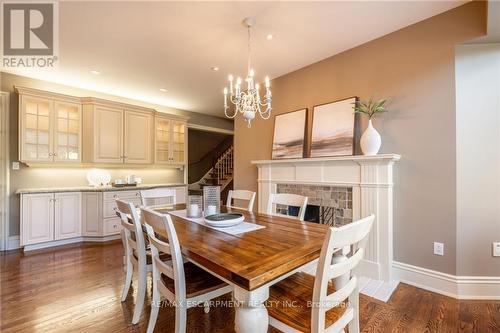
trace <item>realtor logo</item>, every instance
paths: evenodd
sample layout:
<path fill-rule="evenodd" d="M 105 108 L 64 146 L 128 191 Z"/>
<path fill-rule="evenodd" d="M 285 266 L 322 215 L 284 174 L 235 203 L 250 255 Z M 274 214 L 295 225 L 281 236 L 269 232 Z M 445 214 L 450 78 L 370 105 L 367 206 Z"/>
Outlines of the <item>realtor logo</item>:
<path fill-rule="evenodd" d="M 54 67 L 57 60 L 58 42 L 57 38 L 58 26 L 58 13 L 57 2 L 35 2 L 31 3 L 23 2 L 11 2 L 2 2 L 2 34 L 3 40 L 2 44 L 3 52 L 2 66 L 10 68 L 17 67 L 34 67 L 32 68 Z"/>

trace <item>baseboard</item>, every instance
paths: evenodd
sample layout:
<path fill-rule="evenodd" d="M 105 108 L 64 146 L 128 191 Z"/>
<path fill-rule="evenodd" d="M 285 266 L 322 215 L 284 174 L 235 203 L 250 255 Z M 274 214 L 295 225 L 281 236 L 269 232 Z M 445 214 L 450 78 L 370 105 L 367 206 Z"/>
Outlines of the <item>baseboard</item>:
<path fill-rule="evenodd" d="M 7 250 L 13 250 L 21 248 L 20 243 L 20 236 L 9 236 L 8 239 L 8 243 L 6 251 Z"/>
<path fill-rule="evenodd" d="M 393 261 L 393 274 L 394 278 L 402 282 L 427 290 L 458 299 L 471 300 L 500 300 L 500 276 L 496 277 L 470 276 L 457 276 L 428 269 L 399 262 Z"/>
<path fill-rule="evenodd" d="M 122 235 L 119 234 L 115 235 L 100 237 L 93 237 L 87 236 L 71 238 L 62 240 L 52 241 L 37 244 L 27 245 L 24 246 L 24 252 L 36 250 L 65 245 L 82 242 L 105 242 L 120 239 Z"/>

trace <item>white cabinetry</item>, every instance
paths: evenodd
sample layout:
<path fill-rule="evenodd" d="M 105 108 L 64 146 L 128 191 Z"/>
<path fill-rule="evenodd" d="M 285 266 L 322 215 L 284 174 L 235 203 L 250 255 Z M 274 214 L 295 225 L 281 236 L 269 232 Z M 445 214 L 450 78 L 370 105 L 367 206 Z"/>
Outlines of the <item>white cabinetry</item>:
<path fill-rule="evenodd" d="M 85 100 L 83 105 L 84 115 L 84 132 L 86 139 L 84 142 L 84 161 L 94 163 L 125 164 L 152 164 L 154 110 L 145 108 L 132 108 L 129 106 L 90 98 Z"/>
<path fill-rule="evenodd" d="M 23 194 L 21 200 L 21 246 L 59 240 L 81 236 L 81 192 L 69 192 L 63 193 Z"/>
<path fill-rule="evenodd" d="M 154 136 L 155 140 L 155 164 L 167 164 L 182 165 L 186 164 L 187 156 L 187 132 L 186 128 L 187 126 L 186 121 L 176 120 L 157 114 L 155 118 L 155 132 Z"/>
<path fill-rule="evenodd" d="M 82 197 L 80 192 L 72 192 L 70 193 L 58 193 L 54 194 L 54 224 L 55 228 L 54 232 L 56 240 L 71 238 L 81 236 L 81 220 L 82 216 L 81 211 L 81 205 Z"/>
<path fill-rule="evenodd" d="M 19 160 L 29 164 L 40 163 L 81 163 L 82 129 L 82 119 L 81 105 L 78 98 L 47 93 L 42 95 L 39 91 L 26 88 L 18 88 L 19 96 Z"/>
<path fill-rule="evenodd" d="M 52 193 L 47 194 L 28 194 L 22 196 L 21 225 L 21 245 L 26 245 L 50 241 L 54 240 L 54 215 L 53 202 L 54 198 Z"/>

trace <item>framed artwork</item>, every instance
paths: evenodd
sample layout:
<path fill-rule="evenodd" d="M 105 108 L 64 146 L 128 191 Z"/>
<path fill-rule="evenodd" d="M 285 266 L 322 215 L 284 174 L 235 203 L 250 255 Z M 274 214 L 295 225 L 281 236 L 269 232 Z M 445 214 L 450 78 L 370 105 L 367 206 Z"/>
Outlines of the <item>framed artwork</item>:
<path fill-rule="evenodd" d="M 314 107 L 313 112 L 313 121 L 311 133 L 310 157 L 318 157 L 337 156 L 354 155 L 355 119 L 354 107 L 358 97 L 353 97 L 342 100 L 320 105 Z"/>
<path fill-rule="evenodd" d="M 303 157 L 305 138 L 305 134 L 307 114 L 307 108 L 274 116 L 274 131 L 272 153 L 272 159 L 301 158 Z"/>

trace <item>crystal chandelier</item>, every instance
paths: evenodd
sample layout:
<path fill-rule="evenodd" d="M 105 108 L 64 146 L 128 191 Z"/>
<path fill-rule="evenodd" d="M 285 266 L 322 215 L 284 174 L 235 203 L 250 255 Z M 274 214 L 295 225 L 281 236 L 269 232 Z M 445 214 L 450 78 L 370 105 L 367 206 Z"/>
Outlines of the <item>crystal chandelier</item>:
<path fill-rule="evenodd" d="M 253 18 L 244 18 L 243 25 L 248 29 L 248 73 L 245 80 L 247 86 L 246 91 L 242 90 L 242 81 L 240 77 L 237 78 L 235 84 L 233 84 L 233 76 L 229 74 L 229 91 L 227 87 L 224 88 L 224 109 L 226 117 L 231 118 L 235 118 L 238 113 L 242 114 L 244 119 L 248 122 L 248 127 L 251 128 L 251 123 L 257 112 L 265 120 L 269 119 L 271 114 L 271 105 L 272 95 L 270 89 L 270 84 L 269 79 L 266 75 L 265 82 L 265 87 L 266 91 L 263 100 L 261 100 L 259 89 L 260 87 L 258 83 L 254 83 L 254 71 L 251 66 L 251 28 L 254 23 Z M 229 112 L 230 108 L 228 105 L 228 96 L 230 103 L 234 104 L 234 112 Z"/>

